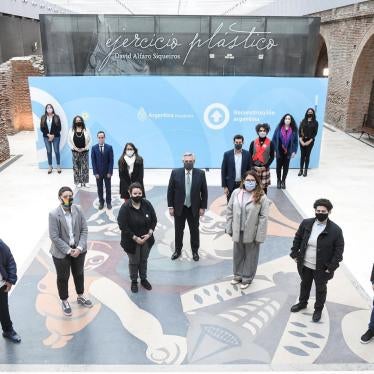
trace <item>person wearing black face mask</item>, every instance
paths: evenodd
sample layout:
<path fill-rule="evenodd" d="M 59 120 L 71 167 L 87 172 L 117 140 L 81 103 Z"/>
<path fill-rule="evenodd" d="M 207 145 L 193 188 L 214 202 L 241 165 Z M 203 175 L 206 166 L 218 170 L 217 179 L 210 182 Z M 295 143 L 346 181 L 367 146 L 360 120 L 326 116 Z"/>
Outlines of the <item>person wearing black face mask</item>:
<path fill-rule="evenodd" d="M 310 156 L 314 143 L 315 138 L 318 132 L 318 122 L 316 118 L 315 112 L 313 108 L 308 108 L 302 121 L 299 128 L 299 138 L 301 154 L 300 161 L 300 169 L 298 175 L 299 176 L 303 175 L 306 178 L 309 165 Z"/>
<path fill-rule="evenodd" d="M 183 161 L 184 167 L 175 169 L 171 172 L 167 193 L 167 199 L 170 216 L 174 217 L 175 229 L 175 250 L 171 258 L 172 260 L 176 260 L 181 254 L 183 243 L 183 238 L 186 219 L 190 230 L 190 238 L 192 253 L 194 261 L 199 261 L 198 249 L 200 245 L 199 234 L 199 217 L 203 216 L 207 207 L 208 195 L 207 183 L 204 170 L 194 168 L 195 157 L 193 153 L 188 152 L 183 155 Z"/>
<path fill-rule="evenodd" d="M 221 168 L 221 176 L 222 186 L 224 189 L 224 193 L 227 198 L 227 202 L 229 202 L 232 193 L 234 189 L 239 188 L 241 183 L 242 177 L 246 171 L 250 170 L 250 156 L 247 150 L 242 149 L 244 142 L 244 137 L 241 135 L 235 135 L 233 140 L 234 144 L 234 149 L 229 150 L 224 153 Z"/>
<path fill-rule="evenodd" d="M 73 204 L 73 193 L 71 187 L 63 187 L 59 189 L 58 195 L 61 205 L 49 214 L 49 236 L 52 242 L 50 251 L 56 269 L 57 277 L 57 286 L 63 313 L 67 316 L 72 316 L 72 310 L 68 300 L 68 282 L 71 272 L 73 276 L 76 291 L 78 296 L 77 301 L 78 305 L 89 308 L 93 306 L 92 302 L 84 295 L 84 263 L 87 250 L 87 242 L 88 230 L 86 220 L 82 212 L 79 207 Z"/>
<path fill-rule="evenodd" d="M 138 276 L 140 276 L 142 286 L 149 291 L 153 288 L 147 278 L 147 262 L 150 251 L 155 241 L 153 234 L 157 223 L 157 219 L 155 211 L 151 203 L 143 197 L 143 186 L 138 182 L 133 182 L 129 188 L 129 193 L 130 199 L 123 204 L 120 209 L 117 220 L 121 233 L 121 245 L 129 257 L 129 271 L 131 282 L 131 291 L 135 293 L 138 292 Z"/>
<path fill-rule="evenodd" d="M 270 166 L 274 159 L 275 153 L 275 148 L 273 143 L 267 136 L 270 130 L 270 126 L 266 123 L 256 125 L 256 131 L 258 135 L 258 138 L 251 142 L 249 150 L 250 157 L 251 167 L 257 174 L 260 179 L 265 194 L 267 194 L 267 187 L 271 184 L 270 175 Z"/>
<path fill-rule="evenodd" d="M 297 267 L 301 280 L 299 302 L 291 307 L 291 312 L 297 312 L 307 307 L 308 301 L 313 280 L 314 280 L 316 291 L 316 298 L 312 320 L 317 323 L 321 318 L 323 308 L 326 300 L 327 290 L 327 282 L 333 278 L 335 272 L 343 258 L 344 244 L 344 240 L 342 231 L 340 227 L 328 218 L 333 207 L 330 201 L 326 199 L 317 199 L 313 206 L 315 210 L 315 218 L 311 218 L 303 220 L 298 229 L 295 235 L 290 255 L 297 263 Z"/>

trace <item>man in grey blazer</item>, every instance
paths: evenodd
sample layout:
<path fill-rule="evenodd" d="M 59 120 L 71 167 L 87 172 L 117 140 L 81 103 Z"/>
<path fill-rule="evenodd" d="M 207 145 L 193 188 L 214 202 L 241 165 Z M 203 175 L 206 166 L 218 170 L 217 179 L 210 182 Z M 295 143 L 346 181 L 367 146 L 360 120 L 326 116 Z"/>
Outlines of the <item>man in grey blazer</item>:
<path fill-rule="evenodd" d="M 84 265 L 87 248 L 87 240 L 88 230 L 86 220 L 82 212 L 79 207 L 73 204 L 73 193 L 70 187 L 63 187 L 59 190 L 58 195 L 61 205 L 49 214 L 49 236 L 52 242 L 50 251 L 56 269 L 57 277 L 57 286 L 63 312 L 67 316 L 71 316 L 72 312 L 71 307 L 68 301 L 68 282 L 71 270 L 77 294 L 77 304 L 90 308 L 93 306 L 91 301 L 84 295 Z"/>

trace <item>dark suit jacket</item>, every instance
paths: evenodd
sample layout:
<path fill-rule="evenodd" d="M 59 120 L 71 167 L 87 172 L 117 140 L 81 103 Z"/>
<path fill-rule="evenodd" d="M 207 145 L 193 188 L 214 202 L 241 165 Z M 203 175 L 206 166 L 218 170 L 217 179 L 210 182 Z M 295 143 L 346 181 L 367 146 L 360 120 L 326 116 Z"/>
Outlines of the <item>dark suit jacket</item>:
<path fill-rule="evenodd" d="M 174 207 L 175 215 L 179 216 L 182 214 L 185 198 L 185 168 L 179 168 L 173 170 L 170 177 L 167 194 L 168 207 Z M 202 170 L 193 168 L 192 171 L 191 198 L 191 207 L 193 216 L 199 216 L 199 208 L 206 209 L 207 207 L 208 193 L 205 172 Z"/>
<path fill-rule="evenodd" d="M 47 137 L 48 133 L 56 137 L 60 137 L 61 127 L 61 123 L 60 118 L 59 116 L 55 114 L 52 119 L 52 122 L 50 131 L 48 132 L 48 128 L 46 120 L 48 116 L 44 115 L 42 116 L 40 124 L 40 129 L 43 134 L 43 137 Z"/>
<path fill-rule="evenodd" d="M 91 150 L 91 157 L 93 172 L 94 175 L 106 176 L 108 174 L 113 174 L 113 149 L 111 145 L 107 144 L 104 145 L 104 150 L 103 155 L 100 151 L 99 144 L 95 144 Z"/>
<path fill-rule="evenodd" d="M 224 153 L 221 169 L 222 187 L 228 187 L 229 191 L 233 191 L 235 186 L 235 160 L 234 151 L 233 149 Z M 246 171 L 250 170 L 250 156 L 248 151 L 243 149 L 242 154 L 241 177 Z"/>
<path fill-rule="evenodd" d="M 134 165 L 133 172 L 130 177 L 127 164 L 123 159 L 120 159 L 118 163 L 118 167 L 120 182 L 120 194 L 121 198 L 129 198 L 128 187 L 129 189 L 130 184 L 134 182 L 138 182 L 142 185 L 143 189 L 143 197 L 145 197 L 143 181 L 144 175 L 144 171 L 143 158 L 137 155 Z"/>
<path fill-rule="evenodd" d="M 0 272 L 4 280 L 12 284 L 15 284 L 17 280 L 17 269 L 15 261 L 9 248 L 0 238 Z"/>
<path fill-rule="evenodd" d="M 317 239 L 317 247 L 316 272 L 323 273 L 328 269 L 330 273 L 327 278 L 331 279 L 335 270 L 339 267 L 339 263 L 343 260 L 344 240 L 341 228 L 332 221 L 328 219 L 325 229 L 322 232 Z M 297 263 L 299 274 L 302 269 L 308 241 L 310 236 L 315 218 L 311 218 L 307 219 L 304 219 L 300 225 L 295 235 L 290 256 L 297 259 Z"/>
<path fill-rule="evenodd" d="M 373 265 L 371 277 L 371 282 L 374 283 L 374 263 Z"/>

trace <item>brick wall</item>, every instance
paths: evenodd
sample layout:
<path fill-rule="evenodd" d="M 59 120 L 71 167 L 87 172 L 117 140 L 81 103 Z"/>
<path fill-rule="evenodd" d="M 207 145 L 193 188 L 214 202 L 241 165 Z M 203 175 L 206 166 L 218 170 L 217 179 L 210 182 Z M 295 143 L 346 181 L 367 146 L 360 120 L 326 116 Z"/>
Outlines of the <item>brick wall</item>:
<path fill-rule="evenodd" d="M 328 55 L 329 79 L 325 118 L 326 122 L 343 129 L 360 128 L 364 113 L 368 112 L 370 93 L 374 76 L 374 35 L 374 1 L 366 2 L 320 12 L 312 15 L 321 17 L 321 34 L 326 43 Z"/>

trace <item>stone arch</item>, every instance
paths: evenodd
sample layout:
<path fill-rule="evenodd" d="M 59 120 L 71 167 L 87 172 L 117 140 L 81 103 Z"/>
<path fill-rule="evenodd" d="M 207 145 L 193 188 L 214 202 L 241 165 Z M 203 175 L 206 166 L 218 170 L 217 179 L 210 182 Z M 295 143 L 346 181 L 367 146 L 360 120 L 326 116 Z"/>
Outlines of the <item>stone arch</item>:
<path fill-rule="evenodd" d="M 366 117 L 366 126 L 374 127 L 374 102 L 373 104 L 374 95 L 374 26 L 372 26 L 365 35 L 357 49 L 352 65 L 351 78 L 351 82 L 348 105 L 346 129 L 359 129 L 363 124 Z"/>
<path fill-rule="evenodd" d="M 324 77 L 324 69 L 329 67 L 328 66 L 329 62 L 328 56 L 328 52 L 326 40 L 322 34 L 319 34 L 318 51 L 316 65 L 315 72 L 315 76 L 318 77 Z"/>

